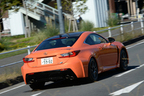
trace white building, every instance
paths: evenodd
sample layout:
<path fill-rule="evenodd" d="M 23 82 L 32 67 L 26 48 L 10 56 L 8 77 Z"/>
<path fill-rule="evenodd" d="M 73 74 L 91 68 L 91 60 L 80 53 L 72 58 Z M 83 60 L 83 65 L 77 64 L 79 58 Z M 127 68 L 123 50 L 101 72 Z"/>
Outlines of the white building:
<path fill-rule="evenodd" d="M 106 21 L 108 18 L 108 4 L 107 0 L 89 0 L 86 2 L 86 6 L 88 6 L 88 10 L 85 14 L 81 15 L 82 19 L 84 20 L 88 20 L 94 23 L 94 27 L 106 27 L 107 26 Z M 75 5 L 77 4 L 73 3 L 74 7 L 75 7 Z M 75 17 L 77 17 L 76 15 Z"/>
<path fill-rule="evenodd" d="M 34 30 L 32 29 L 37 28 L 39 29 L 43 27 L 44 27 L 47 22 L 48 21 L 52 20 L 53 22 L 57 22 L 58 20 L 58 13 L 56 9 L 39 2 L 34 2 L 34 3 L 27 1 L 26 5 L 30 7 L 28 8 L 33 10 L 28 10 L 27 14 L 29 18 L 28 19 L 29 26 L 30 30 Z M 107 26 L 106 21 L 108 17 L 108 5 L 107 0 L 88 0 L 86 3 L 87 7 L 88 5 L 88 11 L 84 14 L 80 16 L 84 19 L 82 20 L 88 20 L 94 23 L 94 27 L 103 27 Z M 3 22 L 4 28 L 4 30 L 10 30 L 12 36 L 15 35 L 20 35 L 25 34 L 26 30 L 25 28 L 26 26 L 26 10 L 24 8 L 20 8 L 19 12 L 16 13 L 14 12 L 9 11 L 9 18 L 8 18 Z M 52 10 L 53 11 L 48 11 L 48 10 Z M 45 9 L 48 8 L 50 9 Z M 42 1 L 44 0 L 40 0 Z M 66 13 L 65 15 L 67 15 Z M 46 18 L 47 17 L 49 18 Z"/>

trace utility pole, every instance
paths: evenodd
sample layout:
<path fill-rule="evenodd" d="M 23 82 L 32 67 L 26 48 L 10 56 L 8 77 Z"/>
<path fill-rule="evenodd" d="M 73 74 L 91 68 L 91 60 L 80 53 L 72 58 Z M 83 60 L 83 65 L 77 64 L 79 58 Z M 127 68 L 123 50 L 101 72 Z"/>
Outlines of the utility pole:
<path fill-rule="evenodd" d="M 27 11 L 27 7 L 24 1 L 25 0 L 22 0 L 23 2 L 24 9 L 26 10 L 26 20 L 24 21 L 26 21 L 25 34 L 25 38 L 27 38 L 27 34 L 28 32 L 28 37 L 30 37 L 30 33 L 28 21 L 28 17 L 27 13 L 28 15 Z"/>
<path fill-rule="evenodd" d="M 138 0 L 135 0 L 136 10 L 136 17 L 138 20 Z"/>
<path fill-rule="evenodd" d="M 60 34 L 66 33 L 65 32 L 64 25 L 62 12 L 61 0 L 57 0 L 57 4 L 59 16 L 59 22 L 60 30 Z"/>

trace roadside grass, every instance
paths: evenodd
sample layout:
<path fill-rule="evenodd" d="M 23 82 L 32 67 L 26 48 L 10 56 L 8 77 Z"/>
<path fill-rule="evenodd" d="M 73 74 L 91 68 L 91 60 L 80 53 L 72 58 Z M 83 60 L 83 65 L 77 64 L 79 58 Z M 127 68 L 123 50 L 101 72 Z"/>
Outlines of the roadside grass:
<path fill-rule="evenodd" d="M 98 28 L 93 28 L 92 31 L 96 31 L 97 34 L 101 34 L 107 32 L 108 32 L 108 29 L 110 27 L 102 27 Z M 113 30 L 118 29 L 120 28 L 112 28 L 114 29 L 110 29 Z M 105 30 L 105 31 L 103 31 L 100 30 Z M 98 32 L 97 31 L 100 31 L 102 32 Z M 119 26 L 118 24 L 117 26 Z M 114 27 L 116 27 L 115 25 Z M 106 30 L 104 29 L 107 29 L 107 30 Z"/>
<path fill-rule="evenodd" d="M 0 75 L 0 82 L 4 82 L 8 84 L 9 86 L 10 84 L 10 83 L 6 81 L 9 79 L 13 79 L 17 77 L 22 75 L 21 72 L 20 68 L 16 67 L 17 68 L 5 68 L 5 72 L 1 74 Z"/>
<path fill-rule="evenodd" d="M 108 27 L 100 27 L 98 28 L 93 28 L 92 31 L 98 31 L 110 28 Z"/>
<path fill-rule="evenodd" d="M 37 45 L 45 39 L 52 36 L 59 34 L 59 29 L 54 27 L 50 26 L 47 25 L 47 28 L 44 29 L 39 32 L 36 32 L 32 34 L 32 37 L 26 38 L 25 39 L 24 35 L 20 36 L 8 37 L 2 38 L 2 43 L 1 42 L 0 44 L 3 44 L 3 45 L 5 49 L 2 51 L 0 49 L 1 53 L 4 52 L 13 50 L 26 47 L 28 46 L 32 46 Z M 17 55 L 24 53 L 27 53 L 27 50 L 20 50 L 22 51 L 18 51 L 14 52 L 1 55 L 0 54 L 0 59 L 1 59 Z M 31 52 L 33 49 L 35 48 L 31 48 Z"/>
<path fill-rule="evenodd" d="M 90 21 L 86 20 L 88 21 L 82 21 L 79 26 L 81 28 L 78 30 L 83 31 L 92 31 L 92 30 L 94 27 L 94 23 Z"/>
<path fill-rule="evenodd" d="M 122 35 L 115 37 L 116 41 L 123 42 L 136 38 L 140 36 L 144 35 L 144 34 L 142 34 L 140 30 L 139 32 L 131 31 L 133 32 L 125 33 Z"/>
<path fill-rule="evenodd" d="M 26 50 L 21 50 L 19 51 L 13 52 L 0 55 L 0 59 L 2 59 L 10 57 L 21 54 L 29 52 Z M 31 51 L 35 49 L 33 48 L 30 49 Z M 2 52 L 6 52 L 8 51 L 4 51 Z M 11 51 L 13 50 L 8 50 Z"/>

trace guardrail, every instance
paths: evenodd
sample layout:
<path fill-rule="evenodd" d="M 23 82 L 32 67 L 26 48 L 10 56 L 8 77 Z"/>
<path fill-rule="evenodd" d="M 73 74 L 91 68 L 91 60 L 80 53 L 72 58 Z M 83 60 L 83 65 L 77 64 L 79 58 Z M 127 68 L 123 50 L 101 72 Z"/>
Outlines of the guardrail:
<path fill-rule="evenodd" d="M 144 35 L 144 29 L 143 31 L 144 27 L 143 23 L 144 21 L 143 20 L 136 22 L 136 23 L 140 22 L 141 26 L 142 27 L 136 28 L 134 29 L 134 22 L 132 22 L 129 24 L 125 24 L 118 26 L 114 27 L 110 27 L 107 29 L 102 30 L 98 31 L 93 31 L 96 32 L 108 31 L 108 37 L 105 38 L 118 36 L 120 35 L 123 35 L 124 33 L 124 28 L 123 30 L 124 26 L 129 25 L 131 25 L 131 30 L 130 30 L 126 32 L 130 32 L 134 30 L 137 30 L 141 29 L 141 31 Z M 11 51 L 7 52 L 0 53 L 0 55 L 9 53 L 18 51 L 22 50 L 26 50 L 27 49 L 28 50 L 28 54 L 30 54 L 30 48 L 33 48 L 37 46 L 37 45 L 33 46 L 28 46 L 25 48 L 23 48 Z M 116 28 L 120 28 L 120 33 L 118 34 L 112 35 L 112 34 L 111 30 Z M 21 61 L 23 60 L 16 62 L 8 64 L 1 66 L 0 67 L 1 68 L 13 65 L 19 63 L 23 62 Z"/>
<path fill-rule="evenodd" d="M 124 26 L 131 25 L 131 30 L 127 31 L 125 31 L 127 33 L 137 30 L 141 29 L 142 34 L 144 34 L 144 23 L 143 25 L 144 20 L 142 18 L 140 21 L 136 22 L 135 23 L 138 23 L 139 22 L 141 26 L 139 28 L 135 28 L 134 30 L 134 23 L 134 22 L 129 23 L 131 24 L 122 24 L 119 26 L 114 27 L 110 27 L 107 29 L 102 30 L 98 31 L 93 31 L 97 33 L 98 32 L 108 31 L 108 37 L 105 38 L 119 36 L 119 35 L 123 35 L 124 34 Z M 120 33 L 113 35 L 112 34 L 111 30 L 113 29 L 117 29 L 115 28 L 120 28 Z M 133 32 L 133 34 L 134 34 L 134 33 Z"/>
<path fill-rule="evenodd" d="M 22 50 L 26 50 L 27 49 L 29 55 L 30 53 L 30 48 L 33 48 L 37 46 L 37 45 L 33 46 L 28 46 L 25 48 L 23 48 L 11 51 L 0 53 L 0 55 L 14 52 Z M 24 62 L 23 61 L 23 60 L 15 62 L 8 64 L 7 64 L 0 66 L 0 68 L 1 68 L 13 65 L 20 63 Z"/>

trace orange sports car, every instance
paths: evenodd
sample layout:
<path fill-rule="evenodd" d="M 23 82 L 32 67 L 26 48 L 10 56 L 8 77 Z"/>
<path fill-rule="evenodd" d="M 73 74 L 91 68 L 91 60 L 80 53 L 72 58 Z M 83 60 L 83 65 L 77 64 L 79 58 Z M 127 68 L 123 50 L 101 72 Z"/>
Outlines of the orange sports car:
<path fill-rule="evenodd" d="M 89 81 L 94 81 L 98 79 L 98 74 L 115 68 L 118 68 L 122 70 L 127 70 L 128 64 L 128 54 L 126 49 L 122 43 L 118 42 L 116 42 L 114 38 L 110 37 L 111 38 L 106 39 L 100 35 L 93 32 L 85 31 L 87 32 L 81 32 L 67 33 L 51 37 L 43 41 L 28 55 L 24 58 L 23 59 L 24 64 L 21 68 L 22 73 L 24 81 L 27 84 L 33 89 L 35 89 L 40 88 L 44 86 L 45 82 L 50 81 L 56 81 L 62 79 L 68 79 L 72 80 L 76 78 L 83 78 L 88 77 Z"/>

